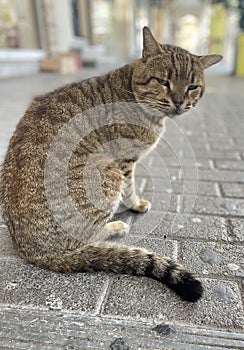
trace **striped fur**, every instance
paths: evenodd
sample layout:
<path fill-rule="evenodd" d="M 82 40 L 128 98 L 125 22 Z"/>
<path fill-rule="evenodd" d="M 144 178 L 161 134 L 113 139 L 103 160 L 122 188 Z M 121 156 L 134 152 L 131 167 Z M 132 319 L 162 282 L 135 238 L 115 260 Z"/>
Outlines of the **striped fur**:
<path fill-rule="evenodd" d="M 144 40 L 143 57 L 135 62 L 105 75 L 68 85 L 39 97 L 34 100 L 19 123 L 10 143 L 1 172 L 0 191 L 2 212 L 21 257 L 30 263 L 55 271 L 64 272 L 89 271 L 110 271 L 150 277 L 160 281 L 176 292 L 185 300 L 196 301 L 202 296 L 202 284 L 183 268 L 166 257 L 160 257 L 143 249 L 116 245 L 105 240 L 115 235 L 122 236 L 128 232 L 128 227 L 122 222 L 110 222 L 120 200 L 129 208 L 136 212 L 143 213 L 150 209 L 150 203 L 136 195 L 134 184 L 134 170 L 137 160 L 155 146 L 163 129 L 163 120 L 166 115 L 172 117 L 188 110 L 197 103 L 204 91 L 203 69 L 219 61 L 221 57 L 217 55 L 198 57 L 182 49 L 168 45 L 161 45 L 156 42 L 148 28 L 144 28 Z M 86 115 L 87 110 L 94 110 L 100 106 L 106 106 L 106 125 L 99 125 L 101 114 L 95 115 L 97 122 L 97 128 L 81 138 L 71 154 L 67 164 L 67 198 L 56 182 L 45 176 L 46 166 L 52 143 L 56 136 L 63 131 L 63 143 L 57 148 L 52 162 L 57 165 L 53 172 L 59 178 L 60 166 L 70 144 L 88 128 L 91 121 Z M 82 229 L 77 225 L 77 237 L 70 233 L 74 231 L 73 218 L 67 216 L 67 204 L 71 198 L 77 212 L 83 215 Z M 91 164 L 99 173 L 101 178 L 100 189 L 102 194 L 101 198 L 97 195 L 94 173 L 86 174 L 86 166 L 90 156 L 96 154 Z M 115 140 L 126 140 L 123 145 L 119 144 L 120 157 L 114 158 L 112 154 L 99 153 L 106 145 Z M 123 110 L 123 115 L 114 113 L 114 103 L 127 103 Z M 49 204 L 46 184 L 52 188 L 52 208 Z M 73 135 L 62 130 L 73 121 Z M 94 192 L 95 203 L 89 199 L 86 185 Z M 128 123 L 133 116 L 139 123 Z M 77 115 L 80 123 L 75 124 Z"/>

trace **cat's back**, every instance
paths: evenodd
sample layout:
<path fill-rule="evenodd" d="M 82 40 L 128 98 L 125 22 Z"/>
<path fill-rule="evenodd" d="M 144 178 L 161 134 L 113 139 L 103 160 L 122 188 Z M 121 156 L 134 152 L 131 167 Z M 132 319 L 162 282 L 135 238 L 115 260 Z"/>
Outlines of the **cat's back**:
<path fill-rule="evenodd" d="M 53 139 L 60 129 L 73 118 L 85 110 L 93 107 L 95 97 L 96 99 L 94 88 L 92 90 L 92 86 L 97 78 L 93 78 L 80 82 L 69 84 L 53 91 L 39 96 L 34 99 L 19 122 L 11 139 L 6 157 L 4 166 L 6 166 L 17 157 L 18 159 L 18 164 L 24 166 L 28 161 L 33 163 L 36 158 L 41 158 L 46 155 Z"/>
<path fill-rule="evenodd" d="M 52 220 L 46 204 L 44 183 L 46 162 L 51 144 L 61 128 L 69 122 L 76 114 L 89 107 L 89 101 L 88 96 L 84 99 L 84 91 L 89 85 L 89 83 L 74 83 L 37 97 L 32 102 L 17 126 L 15 131 L 10 141 L 4 162 L 1 167 L 0 188 L 0 200 L 2 214 L 11 232 L 14 236 L 19 246 L 25 247 L 32 236 L 40 237 L 37 232 L 47 232 L 51 230 L 52 224 Z"/>
<path fill-rule="evenodd" d="M 39 197 L 37 191 L 42 192 L 43 180 L 44 175 L 46 158 L 51 144 L 54 138 L 62 127 L 67 123 L 76 115 L 85 109 L 89 108 L 89 101 L 88 96 L 84 99 L 84 91 L 88 89 L 90 81 L 70 84 L 35 98 L 34 99 L 18 124 L 9 144 L 8 150 L 3 164 L 1 168 L 1 179 L 0 184 L 1 198 L 1 202 L 7 202 L 7 197 L 9 202 L 14 203 L 19 203 L 24 200 L 30 202 L 26 195 Z M 22 200 L 21 196 L 26 196 Z"/>

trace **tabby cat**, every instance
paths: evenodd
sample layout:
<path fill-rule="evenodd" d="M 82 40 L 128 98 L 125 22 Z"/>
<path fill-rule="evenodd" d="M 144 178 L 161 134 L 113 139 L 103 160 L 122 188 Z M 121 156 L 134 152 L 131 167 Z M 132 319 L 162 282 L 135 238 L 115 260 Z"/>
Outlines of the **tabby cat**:
<path fill-rule="evenodd" d="M 144 249 L 125 246 L 108 240 L 114 236 L 124 236 L 128 231 L 128 225 L 121 221 L 111 221 L 121 199 L 128 208 L 135 212 L 144 213 L 150 209 L 150 203 L 136 195 L 134 187 L 134 172 L 136 161 L 155 146 L 163 131 L 163 121 L 166 116 L 171 117 L 182 114 L 194 106 L 202 96 L 204 91 L 204 83 L 203 70 L 220 61 L 222 57 L 217 55 L 196 56 L 179 47 L 159 44 L 146 26 L 143 30 L 143 53 L 141 59 L 104 75 L 68 85 L 34 99 L 32 103 L 19 123 L 12 137 L 1 171 L 0 194 L 3 217 L 12 235 L 20 256 L 28 262 L 53 271 L 66 273 L 88 271 L 112 271 L 116 273 L 151 277 L 163 283 L 176 292 L 183 299 L 194 302 L 201 298 L 203 291 L 201 283 L 182 267 L 167 257 L 161 257 Z M 105 114 L 100 113 L 100 106 Z"/>

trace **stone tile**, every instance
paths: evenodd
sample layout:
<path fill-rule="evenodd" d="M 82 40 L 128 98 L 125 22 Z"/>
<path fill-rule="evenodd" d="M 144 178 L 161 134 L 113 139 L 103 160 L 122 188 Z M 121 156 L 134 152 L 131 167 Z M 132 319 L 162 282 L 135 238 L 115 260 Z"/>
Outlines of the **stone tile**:
<path fill-rule="evenodd" d="M 213 197 L 197 196 L 193 209 L 192 207 L 192 203 L 195 197 L 189 195 L 185 195 L 180 202 L 180 212 L 185 213 L 190 212 L 200 214 L 215 215 L 232 216 L 238 216 L 242 217 L 244 210 L 244 199 L 228 198 L 217 198 Z"/>
<path fill-rule="evenodd" d="M 13 242 L 12 237 L 11 239 L 10 233 L 6 232 L 3 232 L 3 231 L 0 226 L 0 238 L 1 242 L 0 249 L 0 261 L 2 257 L 3 258 L 18 258 L 18 254 Z"/>
<path fill-rule="evenodd" d="M 0 242 L 1 240 L 0 249 L 0 259 L 9 257 L 12 258 L 17 258 L 18 256 L 17 251 L 15 247 L 11 236 L 6 225 L 3 221 L 3 219 L 0 215 Z"/>
<path fill-rule="evenodd" d="M 220 185 L 222 192 L 225 197 L 229 197 L 244 198 L 244 182 L 243 184 L 229 183 L 222 183 Z"/>
<path fill-rule="evenodd" d="M 143 197 L 151 202 L 151 210 L 148 212 L 143 214 L 135 213 L 128 211 L 128 216 L 132 217 L 131 227 L 133 227 L 133 231 L 136 236 L 140 232 L 147 232 L 152 231 L 160 222 L 165 216 L 167 212 L 176 213 L 177 207 L 177 198 L 175 195 L 163 194 L 161 193 L 157 194 L 149 192 L 143 193 Z"/>
<path fill-rule="evenodd" d="M 243 134 L 242 137 L 234 137 L 234 143 L 238 145 L 244 146 Z"/>
<path fill-rule="evenodd" d="M 197 162 L 201 162 L 202 159 L 215 159 L 226 160 L 224 159 L 233 160 L 239 160 L 240 158 L 240 153 L 236 151 L 209 151 L 199 150 L 195 150 L 194 152 Z M 188 155 L 186 154 L 183 155 L 185 156 L 183 157 L 188 158 Z"/>
<path fill-rule="evenodd" d="M 203 159 L 200 161 L 199 162 L 194 159 L 194 160 L 188 158 L 180 159 L 176 159 L 169 157 L 168 158 L 164 157 L 163 158 L 163 159 L 165 163 L 168 167 L 177 167 L 182 169 L 185 168 L 192 167 L 193 165 L 197 167 L 197 168 L 206 169 L 210 169 L 209 160 L 207 159 Z M 156 166 L 154 163 L 153 166 Z"/>
<path fill-rule="evenodd" d="M 118 207 L 118 208 L 116 212 L 111 220 L 112 221 L 118 221 L 120 220 L 128 224 L 130 224 L 133 217 L 141 214 L 134 213 L 129 210 L 122 204 Z"/>
<path fill-rule="evenodd" d="M 244 277 L 244 263 L 243 246 L 230 244 L 222 244 L 215 242 L 208 243 L 206 242 L 196 243 L 198 242 L 192 242 L 185 240 L 187 241 L 182 242 L 180 248 L 182 258 L 181 263 L 188 266 L 192 271 L 198 274 L 205 275 L 215 275 L 233 277 Z"/>
<path fill-rule="evenodd" d="M 130 319 L 150 319 L 156 322 L 165 322 L 193 324 L 203 326 L 230 327 L 241 328 L 243 325 L 242 305 L 240 299 L 240 292 L 237 284 L 233 282 L 218 280 L 202 280 L 205 291 L 204 296 L 201 301 L 195 304 L 184 302 L 177 296 L 163 285 L 158 282 L 145 278 L 124 276 L 120 276 L 114 278 L 102 315 Z"/>
<path fill-rule="evenodd" d="M 190 215 L 181 215 L 178 219 L 174 213 L 168 213 L 164 216 L 161 219 L 157 226 L 149 233 L 151 237 L 178 239 L 188 239 L 190 238 L 196 240 L 198 239 L 206 241 L 221 241 L 226 242 L 230 241 L 227 231 L 227 227 L 223 219 L 218 217 L 213 217 Z M 155 213 L 155 223 L 157 218 Z M 157 217 L 160 217 L 160 212 Z"/>
<path fill-rule="evenodd" d="M 0 315 L 1 337 L 0 343 L 3 349 L 7 349 L 11 348 L 17 350 L 54 350 L 72 349 L 127 350 L 143 349 L 164 350 L 208 350 L 212 349 L 217 350 L 226 349 L 239 350 L 244 348 L 244 338 L 240 330 L 226 331 L 212 329 L 208 331 L 200 327 L 192 327 L 175 324 L 156 324 L 153 322 L 147 322 L 124 320 L 120 319 L 112 320 L 112 318 L 80 315 L 70 313 L 66 315 L 57 312 L 41 310 L 19 310 L 2 307 L 0 310 Z"/>
<path fill-rule="evenodd" d="M 162 167 L 155 167 L 149 163 L 139 163 L 141 164 L 137 164 L 135 174 L 136 177 L 144 177 L 148 178 L 161 177 L 164 179 L 169 179 L 169 180 L 173 177 L 178 178 L 179 176 L 179 169 L 174 167 L 167 167 L 166 164 L 162 164 Z"/>
<path fill-rule="evenodd" d="M 161 192 L 179 194 L 185 193 L 186 194 L 196 194 L 203 195 L 218 196 L 215 183 L 210 182 L 198 181 L 194 182 L 192 181 L 188 181 L 184 179 L 180 180 L 172 181 L 172 179 L 165 179 L 161 177 L 155 177 L 151 178 L 147 178 L 146 181 L 145 188 L 144 186 L 145 191 Z"/>
<path fill-rule="evenodd" d="M 174 193 L 181 194 L 184 192 L 186 194 L 195 194 L 196 192 L 196 184 L 197 184 L 197 194 L 203 196 L 217 196 L 218 194 L 216 188 L 216 184 L 212 182 L 198 181 L 195 183 L 191 182 L 193 181 L 181 180 L 183 181 L 177 181 L 172 183 L 174 191 Z"/>
<path fill-rule="evenodd" d="M 195 152 L 207 152 L 206 147 L 206 142 L 196 141 L 190 141 L 189 139 L 184 142 L 180 142 L 179 138 L 174 138 L 176 139 L 172 139 L 171 145 L 164 144 L 159 143 L 155 150 L 155 160 L 152 164 L 156 166 L 160 166 L 162 161 L 169 165 L 176 166 L 180 166 L 181 163 L 187 166 L 191 166 L 192 162 L 195 161 Z M 198 166 L 203 167 L 209 167 L 208 160 L 206 157 Z"/>
<path fill-rule="evenodd" d="M 152 177 L 146 179 L 146 183 L 144 189 L 145 191 L 158 192 L 164 192 L 169 194 L 173 192 L 173 190 L 172 186 L 173 182 L 170 178 L 166 179 L 161 177 Z"/>
<path fill-rule="evenodd" d="M 222 142 L 218 141 L 210 141 L 210 146 L 211 150 L 218 151 L 238 151 L 238 152 L 242 150 L 243 149 L 241 145 L 238 145 L 228 142 L 228 140 L 224 141 L 224 139 Z"/>
<path fill-rule="evenodd" d="M 230 219 L 230 221 L 232 228 L 233 235 L 232 237 L 233 241 L 235 241 L 244 242 L 244 219 Z"/>
<path fill-rule="evenodd" d="M 233 183 L 238 182 L 244 183 L 244 171 L 235 171 L 221 170 L 215 169 L 209 170 L 199 169 L 199 179 L 205 181 L 224 182 L 229 182 Z"/>
<path fill-rule="evenodd" d="M 131 245 L 129 246 L 144 248 L 151 252 L 153 252 L 160 256 L 168 256 L 175 260 L 176 262 L 177 258 L 177 241 L 172 240 L 168 239 L 148 238 L 148 236 L 143 237 L 141 236 L 131 235 L 129 234 L 128 236 L 120 240 L 121 245 L 122 244 Z"/>
<path fill-rule="evenodd" d="M 86 312 L 91 313 L 95 312 L 97 300 L 101 293 L 104 291 L 105 285 L 109 278 L 106 274 L 100 273 L 89 274 L 79 273 L 67 275 L 59 273 L 55 273 L 32 266 L 20 261 L 0 261 L 0 303 L 14 305 L 29 306 L 60 310 L 70 310 L 78 312 Z"/>
<path fill-rule="evenodd" d="M 238 160 L 239 161 L 230 160 L 224 159 L 226 160 L 215 160 L 215 162 L 214 163 L 216 168 L 226 170 L 239 170 L 244 171 L 244 161 Z"/>
<path fill-rule="evenodd" d="M 151 203 L 151 209 L 154 210 L 159 210 L 165 212 L 169 211 L 174 212 L 178 211 L 177 210 L 177 204 L 178 198 L 177 200 L 177 195 L 173 194 L 159 192 L 155 191 L 156 192 L 151 192 L 145 191 L 142 196 L 145 199 L 150 201 Z"/>
<path fill-rule="evenodd" d="M 163 225 L 166 223 L 165 227 L 169 226 L 167 219 L 166 221 L 167 213 L 168 212 L 151 210 L 150 211 L 142 215 L 134 215 L 132 221 L 130 225 L 130 230 L 129 235 L 135 235 L 135 236 L 143 238 L 148 237 L 152 238 L 151 234 L 156 230 L 158 226 Z M 164 237 L 163 233 L 162 235 L 154 235 L 154 237 L 159 238 L 164 238 Z"/>
<path fill-rule="evenodd" d="M 146 158 L 142 159 L 142 161 L 137 163 L 135 172 L 135 176 L 138 177 L 150 177 L 151 175 L 151 169 L 150 164 L 151 162 L 150 157 L 147 156 Z"/>

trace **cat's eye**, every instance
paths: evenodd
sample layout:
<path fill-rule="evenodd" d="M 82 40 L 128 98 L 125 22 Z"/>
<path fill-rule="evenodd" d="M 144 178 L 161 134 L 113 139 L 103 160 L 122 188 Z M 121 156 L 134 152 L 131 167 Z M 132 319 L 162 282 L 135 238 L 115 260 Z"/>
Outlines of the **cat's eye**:
<path fill-rule="evenodd" d="M 170 86 L 170 85 L 169 81 L 158 78 L 157 77 L 158 82 L 162 85 L 169 88 Z"/>
<path fill-rule="evenodd" d="M 198 88 L 198 85 L 189 85 L 188 87 L 188 91 L 195 90 Z"/>

